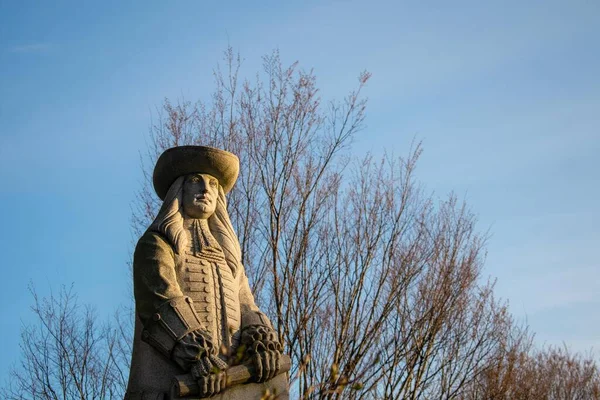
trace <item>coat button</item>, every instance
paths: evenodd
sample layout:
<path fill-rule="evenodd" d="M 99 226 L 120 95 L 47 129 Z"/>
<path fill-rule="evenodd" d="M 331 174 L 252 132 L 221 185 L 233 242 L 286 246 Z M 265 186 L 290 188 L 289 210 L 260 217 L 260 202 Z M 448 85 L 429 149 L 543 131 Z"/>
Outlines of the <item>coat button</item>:
<path fill-rule="evenodd" d="M 161 317 L 159 313 L 155 313 L 153 316 L 153 320 L 155 321 L 159 321 L 161 318 Z"/>

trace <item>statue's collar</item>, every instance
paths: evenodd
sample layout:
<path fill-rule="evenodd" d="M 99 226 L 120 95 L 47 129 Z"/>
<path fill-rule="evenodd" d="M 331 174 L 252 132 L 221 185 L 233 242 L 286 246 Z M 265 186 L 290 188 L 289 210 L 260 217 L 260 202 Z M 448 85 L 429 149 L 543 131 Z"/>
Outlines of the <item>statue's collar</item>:
<path fill-rule="evenodd" d="M 197 255 L 204 252 L 209 252 L 213 253 L 217 251 L 222 253 L 222 249 L 217 240 L 213 236 L 206 219 L 184 219 L 184 226 L 189 235 L 192 251 Z"/>

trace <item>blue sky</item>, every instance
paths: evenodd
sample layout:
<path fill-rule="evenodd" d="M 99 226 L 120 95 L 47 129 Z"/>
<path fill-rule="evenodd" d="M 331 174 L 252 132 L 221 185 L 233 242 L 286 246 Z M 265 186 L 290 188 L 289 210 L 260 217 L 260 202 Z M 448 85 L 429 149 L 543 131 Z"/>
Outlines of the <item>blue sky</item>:
<path fill-rule="evenodd" d="M 127 267 L 132 239 L 129 226 L 130 208 L 141 179 L 139 152 L 144 151 L 152 118 L 164 98 L 205 98 L 212 90 L 212 71 L 229 43 L 244 56 L 243 73 L 252 74 L 260 68 L 261 56 L 278 47 L 286 64 L 298 60 L 303 68 L 314 68 L 324 98 L 341 97 L 354 87 L 359 72 L 366 69 L 374 74 L 364 93 L 369 99 L 366 128 L 356 140 L 354 152 L 380 154 L 384 148 L 404 155 L 414 137 L 423 141 L 424 151 L 417 173 L 420 180 L 440 197 L 454 190 L 479 216 L 479 230 L 491 232 L 484 275 L 497 278 L 497 295 L 508 300 L 515 316 L 528 320 L 539 344 L 568 344 L 573 350 L 600 349 L 600 262 L 596 253 L 600 246 L 600 3 L 594 1 L 408 2 L 377 1 L 233 2 L 220 6 L 191 1 L 99 2 L 41 2 L 0 0 L 0 200 L 4 229 L 0 230 L 0 253 L 4 283 L 0 296 L 0 341 L 4 350 L 0 363 L 0 377 L 5 377 L 10 363 L 17 361 L 20 324 L 31 320 L 28 283 L 32 281 L 42 295 L 73 281 L 82 302 L 94 303 L 102 316 L 128 300 L 130 282 Z"/>

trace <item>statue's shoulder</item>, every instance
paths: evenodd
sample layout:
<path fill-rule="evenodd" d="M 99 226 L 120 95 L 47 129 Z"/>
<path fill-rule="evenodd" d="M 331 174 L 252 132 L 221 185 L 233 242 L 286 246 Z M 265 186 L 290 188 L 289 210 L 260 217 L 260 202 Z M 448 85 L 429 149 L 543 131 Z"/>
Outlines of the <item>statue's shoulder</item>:
<path fill-rule="evenodd" d="M 135 253 L 144 252 L 160 250 L 172 252 L 172 247 L 164 236 L 158 232 L 154 231 L 147 230 L 140 238 L 137 243 Z"/>

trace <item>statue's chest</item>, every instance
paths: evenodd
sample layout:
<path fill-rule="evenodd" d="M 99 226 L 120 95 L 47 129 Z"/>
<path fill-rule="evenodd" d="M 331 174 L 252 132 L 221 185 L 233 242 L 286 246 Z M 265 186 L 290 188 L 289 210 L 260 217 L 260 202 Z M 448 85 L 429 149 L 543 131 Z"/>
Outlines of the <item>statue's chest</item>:
<path fill-rule="evenodd" d="M 180 287 L 186 296 L 190 296 L 196 302 L 203 303 L 212 302 L 212 297 L 216 296 L 215 285 L 218 281 L 216 278 L 216 269 L 219 268 L 218 264 L 208 259 L 195 256 L 186 251 L 183 256 L 178 257 L 177 262 L 177 274 Z"/>
<path fill-rule="evenodd" d="M 182 256 L 177 256 L 176 261 L 177 276 L 179 285 L 184 295 L 189 296 L 193 301 L 195 310 L 201 321 L 209 328 L 215 325 L 220 329 L 225 322 L 227 330 L 239 327 L 240 320 L 239 288 L 231 271 L 224 258 L 195 252 L 191 250 L 182 252 Z"/>

